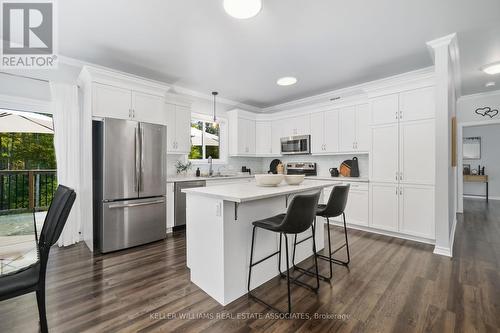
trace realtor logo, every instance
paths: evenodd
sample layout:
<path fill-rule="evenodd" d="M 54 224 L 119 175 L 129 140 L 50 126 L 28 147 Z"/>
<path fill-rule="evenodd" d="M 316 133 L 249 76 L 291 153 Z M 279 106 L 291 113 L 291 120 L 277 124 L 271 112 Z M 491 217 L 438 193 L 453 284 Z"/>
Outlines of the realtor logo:
<path fill-rule="evenodd" d="M 2 0 L 2 55 L 1 67 L 12 69 L 18 68 L 23 69 L 31 68 L 35 69 L 48 68 L 55 68 L 57 63 L 57 56 L 55 55 L 54 20 L 54 2 L 49 0 L 35 2 L 36 0 L 29 2 Z"/>

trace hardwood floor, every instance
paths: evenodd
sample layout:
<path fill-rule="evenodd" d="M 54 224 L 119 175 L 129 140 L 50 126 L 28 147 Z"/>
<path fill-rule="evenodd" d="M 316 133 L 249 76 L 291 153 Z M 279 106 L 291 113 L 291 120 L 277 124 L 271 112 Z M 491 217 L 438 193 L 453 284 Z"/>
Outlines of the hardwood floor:
<path fill-rule="evenodd" d="M 168 237 L 166 241 L 103 256 L 92 256 L 82 244 L 63 249 L 54 248 L 49 261 L 47 284 L 48 321 L 51 332 L 151 332 L 155 331 L 198 332 L 243 332 L 254 331 L 277 332 L 325 332 L 329 331 L 354 332 L 476 332 L 500 331 L 500 202 L 490 201 L 489 205 L 477 200 L 468 200 L 465 204 L 465 213 L 460 219 L 457 227 L 453 259 L 432 254 L 433 246 L 358 231 L 350 230 L 350 238 L 352 261 L 349 269 L 334 266 L 334 278 L 330 285 L 323 282 L 318 295 L 300 287 L 292 286 L 293 311 L 299 314 L 293 320 L 273 319 L 274 314 L 255 302 L 243 297 L 223 308 L 189 281 L 189 273 L 185 266 L 185 240 L 183 234 Z M 6 301 L 0 302 L 0 332 L 38 332 L 38 317 L 34 293 Z M 275 279 L 256 290 L 258 294 L 282 307 L 286 306 L 286 284 L 284 280 Z M 342 236 L 336 227 L 335 240 L 340 242 Z M 324 274 L 327 269 L 326 262 L 319 261 Z M 330 318 L 313 318 L 315 312 Z M 221 316 L 233 316 L 235 319 L 220 319 Z M 186 320 L 180 316 L 192 316 Z"/>

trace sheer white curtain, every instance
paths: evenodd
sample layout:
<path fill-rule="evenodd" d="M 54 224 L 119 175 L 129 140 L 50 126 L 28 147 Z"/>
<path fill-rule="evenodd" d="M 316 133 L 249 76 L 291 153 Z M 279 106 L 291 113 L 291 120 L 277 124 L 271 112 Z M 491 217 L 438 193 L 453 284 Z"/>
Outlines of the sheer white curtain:
<path fill-rule="evenodd" d="M 54 123 L 54 141 L 57 166 L 57 171 L 58 183 L 72 188 L 76 191 L 77 197 L 62 233 L 58 241 L 58 246 L 68 246 L 77 243 L 80 238 L 81 217 L 80 200 L 79 196 L 80 192 L 80 167 L 81 163 L 80 152 L 80 107 L 77 86 L 61 83 L 51 83 L 52 108 Z"/>

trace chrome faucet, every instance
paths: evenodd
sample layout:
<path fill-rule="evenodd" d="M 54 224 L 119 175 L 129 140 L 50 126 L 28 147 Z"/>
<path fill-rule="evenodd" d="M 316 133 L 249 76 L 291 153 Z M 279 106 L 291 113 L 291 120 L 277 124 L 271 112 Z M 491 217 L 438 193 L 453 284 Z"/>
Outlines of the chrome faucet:
<path fill-rule="evenodd" d="M 209 176 L 212 176 L 213 175 L 213 171 L 212 158 L 211 156 L 208 157 L 209 169 Z"/>

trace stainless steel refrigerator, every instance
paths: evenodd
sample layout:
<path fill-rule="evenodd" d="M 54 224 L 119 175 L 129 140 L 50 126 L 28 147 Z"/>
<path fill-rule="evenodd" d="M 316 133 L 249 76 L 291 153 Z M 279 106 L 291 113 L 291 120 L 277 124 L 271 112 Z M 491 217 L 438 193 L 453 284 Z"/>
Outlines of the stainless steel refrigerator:
<path fill-rule="evenodd" d="M 94 239 L 98 241 L 93 245 L 104 253 L 127 248 L 166 238 L 166 126 L 132 121 L 106 118 L 102 121 L 93 121 L 93 175 L 94 211 Z"/>

